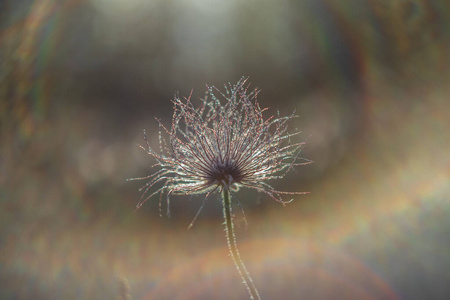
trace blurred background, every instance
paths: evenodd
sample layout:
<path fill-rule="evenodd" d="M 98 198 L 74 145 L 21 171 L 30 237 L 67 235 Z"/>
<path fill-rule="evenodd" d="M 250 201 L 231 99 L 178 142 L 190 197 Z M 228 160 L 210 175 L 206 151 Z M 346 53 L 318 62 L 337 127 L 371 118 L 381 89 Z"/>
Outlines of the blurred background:
<path fill-rule="evenodd" d="M 299 139 L 308 142 L 301 154 L 315 163 L 298 168 L 283 180 L 271 182 L 278 190 L 311 192 L 297 197 L 286 208 L 267 197 L 244 189 L 238 192 L 249 225 L 246 229 L 241 212 L 236 210 L 236 232 L 243 259 L 264 299 L 449 299 L 450 281 L 450 101 L 450 2 L 443 0 L 264 0 L 230 1 L 209 0 L 5 0 L 0 5 L 0 299 L 246 299 L 248 295 L 227 252 L 220 202 L 215 196 L 210 199 L 191 230 L 186 230 L 201 204 L 202 197 L 172 197 L 170 218 L 159 216 L 157 196 L 135 212 L 143 182 L 126 182 L 126 178 L 147 176 L 154 161 L 136 145 L 144 143 L 142 130 L 146 128 L 152 146 L 158 141 L 156 116 L 166 125 L 171 123 L 172 105 L 170 101 L 176 92 L 188 96 L 192 89 L 194 102 L 204 95 L 206 84 L 219 86 L 247 75 L 253 87 L 260 88 L 259 101 L 263 107 L 270 107 L 267 117 L 279 110 L 283 114 L 298 113 L 290 128 L 303 131 Z"/>

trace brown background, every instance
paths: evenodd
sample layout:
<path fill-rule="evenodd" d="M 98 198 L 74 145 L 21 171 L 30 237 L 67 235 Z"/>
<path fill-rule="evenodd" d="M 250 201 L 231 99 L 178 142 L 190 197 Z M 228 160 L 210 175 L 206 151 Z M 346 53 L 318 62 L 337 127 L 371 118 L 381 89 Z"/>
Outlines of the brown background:
<path fill-rule="evenodd" d="M 236 212 L 237 233 L 242 255 L 264 299 L 445 299 L 449 295 L 450 241 L 449 70 L 450 7 L 448 1 L 402 0 L 388 1 L 324 0 L 278 1 L 134 0 L 39 0 L 0 2 L 0 299 L 113 299 L 119 297 L 137 299 L 246 299 L 246 292 L 227 253 L 218 197 L 210 199 L 191 231 L 186 230 L 201 203 L 202 198 L 172 197 L 171 218 L 158 217 L 157 197 L 133 213 L 140 196 L 138 189 L 143 182 L 126 182 L 126 178 L 147 176 L 154 161 L 135 145 L 144 143 L 142 129 L 146 128 L 152 143 L 157 143 L 157 117 L 169 125 L 174 92 L 201 98 L 207 84 L 222 85 L 248 75 L 253 86 L 263 89 L 258 100 L 273 113 L 289 114 L 295 109 L 299 117 L 291 125 L 302 132 L 300 139 L 308 141 L 301 155 L 316 162 L 292 172 L 282 181 L 272 183 L 276 188 L 289 191 L 310 191 L 309 195 L 297 196 L 286 208 L 257 193 L 241 190 L 238 194 L 249 222 L 246 230 L 240 212 Z"/>

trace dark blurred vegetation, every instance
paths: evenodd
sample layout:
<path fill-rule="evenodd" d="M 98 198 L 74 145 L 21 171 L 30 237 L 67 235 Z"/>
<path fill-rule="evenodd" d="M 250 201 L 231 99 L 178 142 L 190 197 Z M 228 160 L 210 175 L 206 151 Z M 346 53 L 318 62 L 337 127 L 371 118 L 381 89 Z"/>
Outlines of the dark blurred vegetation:
<path fill-rule="evenodd" d="M 169 125 L 172 112 L 171 99 L 176 91 L 187 96 L 193 90 L 194 99 L 204 96 L 205 84 L 219 86 L 248 75 L 251 85 L 262 89 L 258 100 L 273 113 L 290 114 L 294 109 L 299 116 L 291 127 L 302 131 L 302 138 L 308 142 L 301 155 L 316 162 L 288 175 L 285 181 L 273 184 L 281 190 L 312 191 L 310 196 L 299 197 L 286 209 L 266 198 L 244 191 L 239 193 L 250 225 L 246 231 L 237 212 L 244 259 L 249 258 L 257 284 L 274 283 L 261 291 L 264 298 L 302 299 L 330 299 L 328 292 L 338 299 L 443 299 L 448 290 L 450 208 L 448 204 L 449 148 L 450 2 L 443 0 L 365 0 L 235 1 L 91 0 L 57 0 L 11 1 L 0 1 L 0 299 L 102 299 L 115 297 L 126 281 L 133 298 L 173 299 L 192 290 L 184 299 L 211 299 L 209 292 L 231 300 L 234 286 L 240 295 L 246 295 L 226 254 L 219 201 L 209 201 L 193 229 L 186 231 L 202 200 L 173 197 L 171 219 L 158 217 L 157 197 L 133 214 L 141 182 L 125 182 L 126 178 L 148 175 L 153 161 L 135 144 L 144 144 L 142 130 L 146 129 L 154 146 L 158 140 L 156 116 Z M 278 239 L 281 248 L 271 256 L 272 246 L 260 241 Z M 343 275 L 349 283 L 340 286 L 333 280 Z M 321 265 L 329 274 L 347 272 L 335 277 L 317 272 Z M 362 277 L 360 268 L 374 269 Z M 269 272 L 286 280 L 276 281 Z M 342 255 L 354 258 L 349 263 Z M 271 257 L 280 264 L 270 264 Z"/>

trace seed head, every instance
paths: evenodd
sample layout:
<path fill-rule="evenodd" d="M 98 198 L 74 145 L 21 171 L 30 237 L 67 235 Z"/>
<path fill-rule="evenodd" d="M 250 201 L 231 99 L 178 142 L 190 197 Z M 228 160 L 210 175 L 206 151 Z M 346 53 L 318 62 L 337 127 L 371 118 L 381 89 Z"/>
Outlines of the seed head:
<path fill-rule="evenodd" d="M 293 166 L 308 164 L 308 160 L 300 159 L 299 155 L 303 142 L 293 143 L 290 138 L 300 133 L 288 133 L 288 122 L 295 117 L 294 114 L 282 117 L 278 114 L 264 119 L 263 114 L 268 108 L 262 109 L 257 100 L 258 89 L 250 91 L 245 78 L 241 78 L 235 85 L 227 84 L 223 92 L 213 86 L 209 87 L 199 107 L 195 107 L 191 101 L 191 95 L 182 101 L 177 94 L 173 100 L 174 110 L 171 127 L 167 128 L 158 120 L 160 128 L 159 135 L 159 153 L 150 147 L 144 130 L 147 149 L 140 146 L 158 162 L 153 166 L 159 168 L 151 176 L 132 179 L 149 179 L 148 183 L 140 189 L 145 190 L 137 206 L 138 208 L 150 198 L 159 194 L 161 207 L 162 194 L 166 194 L 168 215 L 170 194 L 179 195 L 206 194 L 205 199 L 214 191 L 226 189 L 232 192 L 242 187 L 250 188 L 266 194 L 275 200 L 284 204 L 290 202 L 282 199 L 281 194 L 304 194 L 304 192 L 285 192 L 276 190 L 266 181 L 283 178 Z M 151 193 L 152 188 L 157 189 Z"/>

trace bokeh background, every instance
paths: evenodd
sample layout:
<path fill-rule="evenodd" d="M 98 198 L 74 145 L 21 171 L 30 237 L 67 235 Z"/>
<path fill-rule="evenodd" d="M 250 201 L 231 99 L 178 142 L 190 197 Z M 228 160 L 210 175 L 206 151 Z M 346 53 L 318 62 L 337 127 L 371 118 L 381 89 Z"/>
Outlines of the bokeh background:
<path fill-rule="evenodd" d="M 247 294 L 227 252 L 221 214 L 221 205 L 216 196 L 210 199 L 191 230 L 186 229 L 201 204 L 202 198 L 172 197 L 171 218 L 159 217 L 157 197 L 135 212 L 143 182 L 126 182 L 127 178 L 148 175 L 154 161 L 136 145 L 144 143 L 142 129 L 147 130 L 151 144 L 157 145 L 157 118 L 170 125 L 173 94 L 188 95 L 193 89 L 193 100 L 203 96 L 206 84 L 219 86 L 247 75 L 253 87 L 260 88 L 259 101 L 273 113 L 290 114 L 294 109 L 299 116 L 290 127 L 302 131 L 300 139 L 308 142 L 301 155 L 315 163 L 297 169 L 281 181 L 271 183 L 280 190 L 309 191 L 285 207 L 265 196 L 243 190 L 237 194 L 247 215 L 248 227 L 244 225 L 242 214 L 237 209 L 235 218 L 241 254 L 264 299 L 449 299 L 450 291 L 450 70 L 450 2 L 445 0 L 227 0 L 7 0 L 0 3 L 0 299 L 247 299 Z"/>

